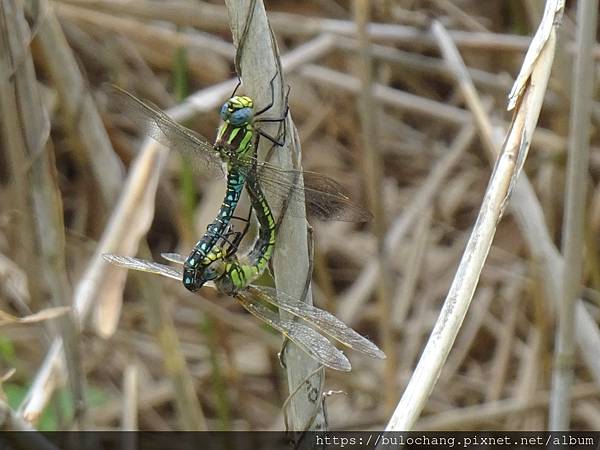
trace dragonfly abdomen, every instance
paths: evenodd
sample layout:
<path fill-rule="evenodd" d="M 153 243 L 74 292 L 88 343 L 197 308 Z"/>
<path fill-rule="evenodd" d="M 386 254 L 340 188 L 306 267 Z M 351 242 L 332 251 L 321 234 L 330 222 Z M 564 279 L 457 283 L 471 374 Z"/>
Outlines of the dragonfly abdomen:
<path fill-rule="evenodd" d="M 235 293 L 244 289 L 260 276 L 266 268 L 273 253 L 276 240 L 276 224 L 273 214 L 257 179 L 256 168 L 247 174 L 246 185 L 259 225 L 258 236 L 251 251 L 244 257 L 239 259 L 235 258 L 227 263 L 224 269 L 224 275 L 216 280 L 218 286 L 221 291 L 229 295 L 235 295 Z"/>
<path fill-rule="evenodd" d="M 258 237 L 252 249 L 247 256 L 248 264 L 253 267 L 256 272 L 253 279 L 257 278 L 265 269 L 273 253 L 276 240 L 276 223 L 271 209 L 266 199 L 256 176 L 256 169 L 249 174 L 246 182 L 248 191 L 249 191 L 252 204 L 257 216 L 257 219 L 260 225 Z"/>
<path fill-rule="evenodd" d="M 207 227 L 207 231 L 197 243 L 185 262 L 184 267 L 183 283 L 186 288 L 193 292 L 198 290 L 207 280 L 204 276 L 204 271 L 213 261 L 207 260 L 207 256 L 212 250 L 219 240 L 225 233 L 240 198 L 245 181 L 245 170 L 239 170 L 235 165 L 229 169 L 227 180 L 227 187 L 225 197 L 215 220 Z"/>
<path fill-rule="evenodd" d="M 207 257 L 219 240 L 225 233 L 239 201 L 246 177 L 247 168 L 240 164 L 248 154 L 252 155 L 254 131 L 251 124 L 245 124 L 241 126 L 235 126 L 225 120 L 219 129 L 214 147 L 219 153 L 223 161 L 227 163 L 228 167 L 227 188 L 224 200 L 215 220 L 207 227 L 207 231 L 194 248 L 184 264 L 183 284 L 189 290 L 194 292 L 201 288 L 211 277 L 205 276 L 206 269 L 213 261 Z"/>

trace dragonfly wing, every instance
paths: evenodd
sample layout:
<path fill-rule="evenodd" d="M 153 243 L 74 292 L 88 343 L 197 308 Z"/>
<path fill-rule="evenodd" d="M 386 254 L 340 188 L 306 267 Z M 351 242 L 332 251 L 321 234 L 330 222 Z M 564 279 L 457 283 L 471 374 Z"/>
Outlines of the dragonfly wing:
<path fill-rule="evenodd" d="M 351 367 L 350 363 L 344 354 L 339 350 L 328 340 L 323 336 L 311 328 L 299 323 L 289 320 L 282 320 L 277 313 L 258 302 L 250 295 L 250 291 L 242 291 L 235 296 L 239 303 L 252 314 L 286 336 L 300 348 L 310 356 L 322 364 L 330 368 L 341 371 L 350 371 Z"/>
<path fill-rule="evenodd" d="M 177 253 L 161 253 L 161 258 L 162 256 L 165 260 L 178 264 L 183 265 L 185 261 L 185 258 L 181 255 Z"/>
<path fill-rule="evenodd" d="M 266 287 L 250 286 L 249 290 L 256 297 L 296 316 L 303 319 L 317 327 L 324 333 L 343 344 L 355 350 L 376 358 L 383 359 L 387 356 L 372 342 L 367 339 L 345 324 L 331 313 L 298 300 L 285 293 L 272 288 Z"/>
<path fill-rule="evenodd" d="M 355 203 L 345 194 L 342 186 L 332 179 L 324 175 L 313 172 L 303 172 L 304 182 L 305 186 L 304 190 L 304 194 L 309 211 L 314 212 L 320 218 L 324 220 L 331 220 L 353 222 L 367 222 L 373 219 L 372 214 L 365 208 Z M 322 212 L 318 213 L 321 208 Z M 325 205 L 324 209 L 321 205 Z"/>
<path fill-rule="evenodd" d="M 372 219 L 372 215 L 369 211 L 350 200 L 340 184 L 325 175 L 313 172 L 306 172 L 294 170 L 282 170 L 268 163 L 261 162 L 258 170 L 259 181 L 264 190 L 284 202 L 288 197 L 293 215 L 302 215 L 304 211 L 304 203 L 310 214 L 322 220 L 329 220 L 355 222 L 365 222 Z M 303 181 L 304 187 L 299 183 L 301 178 Z M 293 214 L 296 209 L 299 213 Z"/>
<path fill-rule="evenodd" d="M 102 254 L 103 258 L 109 262 L 118 266 L 130 269 L 152 273 L 160 275 L 180 281 L 184 274 L 178 269 L 158 263 L 144 260 L 136 258 L 111 254 Z"/>
<path fill-rule="evenodd" d="M 152 104 L 141 100 L 130 93 L 114 85 L 109 85 L 108 90 L 111 100 L 124 115 L 146 134 L 165 146 L 187 157 L 194 168 L 202 172 L 221 172 L 222 161 L 219 154 L 207 139 L 171 119 L 168 115 Z"/>

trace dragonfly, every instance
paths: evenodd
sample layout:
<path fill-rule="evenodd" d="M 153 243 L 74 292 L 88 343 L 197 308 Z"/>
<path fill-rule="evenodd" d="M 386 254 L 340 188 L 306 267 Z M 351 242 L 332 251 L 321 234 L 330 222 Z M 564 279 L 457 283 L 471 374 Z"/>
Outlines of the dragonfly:
<path fill-rule="evenodd" d="M 267 162 L 257 160 L 256 150 L 260 136 L 267 138 L 276 146 L 284 143 L 260 129 L 260 123 L 285 122 L 287 110 L 283 117 L 274 118 L 260 117 L 273 106 L 273 78 L 271 82 L 271 102 L 256 112 L 253 100 L 247 96 L 232 95 L 220 108 L 221 123 L 214 142 L 174 121 L 158 108 L 115 86 L 109 86 L 111 96 L 122 112 L 156 141 L 186 156 L 196 170 L 212 172 L 226 164 L 227 168 L 227 186 L 225 197 L 214 221 L 207 227 L 207 231 L 197 243 L 185 262 L 183 283 L 186 288 L 193 292 L 202 286 L 203 273 L 210 262 L 206 258 L 225 231 L 233 215 L 249 172 L 253 170 L 264 189 L 273 198 L 278 198 L 289 205 L 288 210 L 304 211 L 304 206 L 319 219 L 359 222 L 368 221 L 372 216 L 367 210 L 351 201 L 339 184 L 327 176 L 313 172 L 281 169 Z M 304 182 L 304 188 L 297 183 L 301 178 Z"/>
<path fill-rule="evenodd" d="M 252 248 L 247 254 L 237 257 L 237 245 L 244 235 L 239 233 L 233 242 L 223 241 L 230 244 L 232 250 L 225 250 L 223 245 L 216 245 L 209 253 L 208 257 L 211 261 L 207 268 L 205 282 L 212 281 L 220 292 L 233 297 L 250 313 L 284 335 L 314 359 L 325 366 L 340 371 L 351 371 L 351 365 L 346 356 L 325 337 L 309 325 L 314 326 L 330 337 L 351 348 L 373 357 L 382 359 L 386 356 L 377 346 L 328 312 L 303 302 L 283 292 L 270 287 L 251 285 L 265 269 L 272 255 L 276 241 L 276 225 L 274 217 L 254 172 L 250 172 L 247 183 L 250 199 L 259 224 L 258 235 Z M 112 263 L 126 268 L 149 272 L 178 280 L 185 274 L 177 268 L 158 263 L 135 258 L 108 254 L 102 256 Z M 162 253 L 164 259 L 185 266 L 185 260 L 177 253 Z M 285 311 L 302 320 L 304 323 L 293 320 L 283 319 L 270 306 Z"/>

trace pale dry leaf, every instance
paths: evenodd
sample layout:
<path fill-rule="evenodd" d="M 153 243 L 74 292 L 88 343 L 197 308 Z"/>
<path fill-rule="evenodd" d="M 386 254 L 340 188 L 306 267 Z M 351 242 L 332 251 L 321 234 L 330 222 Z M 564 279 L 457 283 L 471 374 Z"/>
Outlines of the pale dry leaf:
<path fill-rule="evenodd" d="M 0 375 L 0 387 L 1 385 L 1 384 L 6 382 L 7 381 L 13 376 L 16 371 L 16 369 L 14 368 L 10 368 L 2 375 Z"/>
<path fill-rule="evenodd" d="M 0 310 L 0 326 L 11 324 L 30 324 L 55 318 L 67 313 L 72 309 L 69 307 L 56 307 L 52 308 L 48 308 L 27 316 L 17 317 Z"/>
<path fill-rule="evenodd" d="M 147 232 L 152 222 L 154 215 L 154 199 L 162 164 L 167 154 L 164 149 L 160 148 L 152 141 L 148 141 L 147 150 L 137 159 L 126 184 L 122 198 L 114 213 L 109 227 L 114 233 L 107 233 L 110 238 L 110 242 L 102 242 L 99 248 L 101 253 L 108 252 L 121 255 L 134 255 L 137 251 L 139 241 Z M 95 331 L 104 338 L 109 338 L 115 332 L 120 316 L 122 304 L 122 296 L 128 270 L 111 265 L 105 261 L 100 261 L 104 266 L 103 280 L 97 293 L 93 320 Z"/>
<path fill-rule="evenodd" d="M 11 298 L 23 302 L 25 305 L 29 303 L 30 296 L 27 285 L 27 278 L 24 272 L 11 260 L 0 253 L 0 291 Z"/>
<path fill-rule="evenodd" d="M 9 368 L 3 375 L 0 375 L 0 400 L 7 402 L 8 398 L 3 388 L 3 384 L 7 381 L 13 376 L 17 369 L 13 368 Z"/>
<path fill-rule="evenodd" d="M 507 110 L 511 110 L 515 107 L 529 80 L 535 65 L 555 26 L 555 24 L 561 20 L 564 9 L 564 0 L 551 0 L 546 3 L 543 17 L 529 47 L 520 71 L 510 92 Z"/>

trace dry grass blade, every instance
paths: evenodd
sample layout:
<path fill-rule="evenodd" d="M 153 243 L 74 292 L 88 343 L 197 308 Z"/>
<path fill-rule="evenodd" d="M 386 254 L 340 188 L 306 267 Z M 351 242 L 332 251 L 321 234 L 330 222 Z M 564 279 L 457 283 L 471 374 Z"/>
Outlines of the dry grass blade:
<path fill-rule="evenodd" d="M 551 281 L 543 284 L 547 294 L 556 304 L 560 303 L 559 294 L 561 290 L 558 281 L 561 273 L 562 262 L 552 242 L 541 212 L 541 206 L 532 188 L 527 175 L 523 173 L 516 185 L 511 207 L 516 216 L 523 234 L 527 240 L 531 252 L 535 255 L 535 259 L 542 261 L 544 278 Z M 500 151 L 499 145 L 493 136 L 492 126 L 488 116 L 482 113 L 481 101 L 469 78 L 458 53 L 441 27 L 437 27 L 438 40 L 450 67 L 455 73 L 465 99 L 470 108 L 474 113 L 480 135 L 489 158 L 493 162 Z M 586 364 L 596 379 L 600 379 L 600 368 L 593 349 L 600 345 L 600 334 L 597 327 L 593 323 L 593 319 L 580 300 L 575 311 L 579 325 L 576 331 L 576 338 L 581 348 Z"/>
<path fill-rule="evenodd" d="M 145 233 L 151 222 L 153 210 L 153 186 L 152 181 L 157 182 L 155 167 L 160 167 L 166 155 L 153 146 L 153 150 L 140 157 L 131 172 L 126 185 L 128 195 L 122 196 L 95 254 L 75 289 L 73 301 L 77 317 L 82 324 L 91 311 L 96 296 L 106 296 L 112 306 L 104 311 L 113 313 L 107 315 L 104 326 L 110 325 L 113 330 L 119 315 L 115 305 L 121 305 L 120 296 L 126 280 L 126 272 L 110 265 L 101 258 L 102 253 L 114 251 L 134 251 L 137 247 L 138 239 Z M 62 348 L 61 341 L 54 341 L 21 408 L 25 417 L 31 420 L 36 417 L 47 403 L 54 390 L 61 382 L 61 362 L 59 358 Z M 105 279 L 110 279 L 112 283 L 104 283 Z M 101 300 L 100 305 L 110 304 Z"/>
<path fill-rule="evenodd" d="M 14 413 L 4 401 L 0 400 L 0 428 L 7 433 L 3 436 L 3 440 L 8 442 L 9 448 L 33 448 L 41 450 L 60 450 L 45 438 L 42 434 L 37 432 L 34 428 L 15 412 Z"/>
<path fill-rule="evenodd" d="M 2 386 L 2 384 L 3 384 L 7 382 L 14 374 L 16 371 L 16 369 L 12 368 L 10 369 L 8 369 L 4 374 L 0 375 L 0 390 Z M 2 395 L 6 395 L 3 393 L 2 391 Z"/>
<path fill-rule="evenodd" d="M 569 149 L 565 198 L 565 210 L 563 224 L 563 239 L 564 271 L 562 279 L 563 288 L 561 301 L 559 305 L 559 326 L 557 331 L 552 389 L 553 393 L 551 402 L 549 426 L 551 430 L 562 430 L 569 429 L 570 421 L 570 399 L 569 392 L 574 379 L 576 301 L 580 292 L 583 273 L 583 265 L 585 222 L 587 218 L 586 200 L 591 121 L 592 100 L 594 92 L 593 80 L 594 66 L 592 58 L 592 52 L 596 39 L 598 0 L 589 0 L 578 4 L 578 21 L 577 40 L 578 50 L 576 55 L 572 88 L 573 92 L 571 111 Z"/>
<path fill-rule="evenodd" d="M 16 438 L 19 443 L 27 445 L 27 448 L 34 448 L 42 450 L 57 450 L 57 448 L 51 444 L 43 437 L 40 434 L 36 433 L 34 428 L 15 412 L 11 410 L 9 406 L 2 400 L 0 400 L 0 428 L 4 431 L 16 431 L 21 432 L 26 431 L 30 433 L 12 433 L 12 439 Z"/>
<path fill-rule="evenodd" d="M 418 219 L 426 205 L 430 204 L 443 185 L 449 175 L 458 163 L 475 137 L 475 126 L 469 122 L 458 134 L 444 158 L 438 162 L 411 202 L 395 220 L 390 227 L 386 240 L 385 246 L 390 254 L 396 252 L 408 232 Z M 367 300 L 377 281 L 377 267 L 378 261 L 375 257 L 368 260 L 363 270 L 354 283 L 343 296 L 340 303 L 339 317 L 351 326 L 358 318 L 358 312 Z"/>
<path fill-rule="evenodd" d="M 496 164 L 483 200 L 480 212 L 438 319 L 411 379 L 386 428 L 387 432 L 411 429 L 419 415 L 437 379 L 461 325 L 473 295 L 482 268 L 487 256 L 499 221 L 528 151 L 534 129 L 538 119 L 552 64 L 556 40 L 556 29 L 560 16 L 546 15 L 541 28 L 547 27 L 549 22 L 552 31 L 539 52 L 532 67 L 524 66 L 524 71 L 530 74 L 525 88 L 521 93 L 510 131 L 505 141 L 504 148 Z M 562 13 L 562 9 L 557 7 L 561 2 L 549 1 L 546 6 L 548 10 Z"/>
<path fill-rule="evenodd" d="M 4 22 L 3 33 L 7 36 L 1 49 L 7 53 L 2 56 L 3 61 L 19 60 L 16 55 L 24 55 L 20 65 L 14 68 L 14 77 L 7 78 L 7 83 L 2 86 L 6 100 L 14 102 L 14 109 L 10 111 L 2 110 L 4 126 L 12 128 L 11 136 L 13 151 L 22 152 L 22 160 L 31 162 L 30 171 L 27 175 L 28 183 L 28 197 L 32 202 L 32 209 L 35 218 L 34 227 L 36 246 L 35 254 L 40 265 L 44 288 L 48 289 L 53 304 L 59 306 L 68 304 L 70 288 L 66 271 L 65 243 L 62 200 L 57 178 L 53 146 L 49 140 L 49 121 L 38 90 L 38 85 L 31 55 L 23 45 L 29 32 L 25 28 L 24 12 L 18 3 L 12 5 L 8 2 L 2 4 L 2 15 Z M 60 338 L 65 348 L 65 357 L 76 420 L 79 427 L 86 428 L 85 377 L 81 365 L 78 330 L 71 315 L 62 315 L 59 328 Z"/>
<path fill-rule="evenodd" d="M 524 91 L 533 78 L 533 73 L 536 67 L 539 67 L 540 59 L 544 54 L 543 50 L 547 47 L 551 39 L 556 39 L 556 23 L 561 22 L 564 9 L 564 0 L 546 1 L 544 13 L 537 31 L 528 47 L 522 66 L 509 95 L 508 111 L 514 109 L 522 98 Z"/>
<path fill-rule="evenodd" d="M 232 0 L 226 2 L 231 20 L 232 33 L 238 48 L 238 58 L 239 68 L 245 91 L 253 98 L 265 100 L 270 98 L 268 80 L 278 73 L 275 79 L 273 105 L 269 112 L 272 117 L 280 117 L 285 109 L 285 99 L 278 50 L 270 28 L 262 1 L 250 2 Z M 303 431 L 307 429 L 325 429 L 326 425 L 321 403 L 320 392 L 324 375 L 323 371 L 316 371 L 318 364 L 295 345 L 287 345 L 283 356 L 287 370 L 289 391 L 293 392 L 299 384 L 305 384 L 306 388 L 301 390 L 290 401 L 290 425 L 293 431 Z M 278 242 L 274 254 L 274 276 L 277 288 L 297 298 L 301 298 L 305 286 L 309 268 L 306 223 L 285 218 L 278 231 Z M 277 152 L 276 164 L 285 169 L 300 169 L 300 144 L 291 117 L 286 118 L 287 133 L 284 144 Z M 268 147 L 267 143 L 263 143 L 263 147 L 258 149 L 260 158 L 266 157 Z M 304 302 L 312 303 L 312 295 L 310 287 Z M 277 204 L 267 194 L 267 199 L 272 207 Z M 302 212 L 293 210 L 289 212 L 297 217 Z M 288 313 L 280 312 L 284 320 L 289 318 Z M 266 132 L 272 132 L 277 129 L 273 127 Z M 295 258 L 287 258 L 288 254 L 293 254 Z"/>
<path fill-rule="evenodd" d="M 22 313 L 26 313 L 29 312 L 29 307 L 27 306 L 30 301 L 30 295 L 25 274 L 16 263 L 0 253 L 0 293 L 13 301 Z"/>
<path fill-rule="evenodd" d="M 522 413 L 530 414 L 534 411 L 547 407 L 550 401 L 550 392 L 539 392 L 532 400 L 511 398 L 458 409 L 429 416 L 418 421 L 415 428 L 422 431 L 432 430 L 462 430 L 482 426 L 488 428 L 499 420 Z M 600 388 L 594 383 L 576 385 L 570 395 L 571 399 L 588 399 L 600 395 Z"/>
<path fill-rule="evenodd" d="M 138 413 L 139 403 L 138 399 L 139 395 L 139 372 L 135 362 L 126 367 L 123 377 L 124 390 L 122 416 L 122 424 L 121 429 L 124 431 L 134 431 L 138 430 Z M 132 446 L 132 442 L 128 442 L 129 448 L 137 448 Z"/>
<path fill-rule="evenodd" d="M 384 104 L 401 108 L 413 113 L 442 120 L 455 125 L 462 125 L 468 122 L 469 118 L 469 114 L 463 110 L 454 106 L 448 105 L 428 99 L 424 97 L 408 93 L 379 84 L 375 83 L 373 87 L 373 97 Z M 330 85 L 358 94 L 362 92 L 361 84 L 360 80 L 347 74 L 320 66 L 312 65 L 306 65 L 299 70 L 301 75 L 313 81 Z"/>
<path fill-rule="evenodd" d="M 228 25 L 226 12 L 221 6 L 203 4 L 198 8 L 191 9 L 184 3 L 179 10 L 172 7 L 155 5 L 153 2 L 135 1 L 131 7 L 114 0 L 104 0 L 100 2 L 93 2 L 93 8 L 120 14 L 129 14 L 143 18 L 149 17 L 170 20 L 184 26 L 196 26 L 221 31 Z M 307 21 L 304 15 L 282 12 L 271 12 L 269 18 L 275 31 L 285 36 L 313 36 L 325 33 L 347 36 L 357 36 L 357 26 L 353 21 L 314 17 Z M 475 32 L 457 30 L 452 32 L 452 38 L 461 47 L 494 50 L 521 51 L 526 49 L 530 41 L 527 37 L 510 34 Z M 435 45 L 432 36 L 416 27 L 389 23 L 370 23 L 367 31 L 371 40 L 389 43 L 416 43 L 427 46 Z M 88 7 L 92 5 L 86 0 L 63 0 L 64 2 Z"/>
<path fill-rule="evenodd" d="M 355 0 L 353 6 L 359 44 L 359 64 L 360 94 L 357 99 L 357 104 L 361 123 L 364 170 L 369 206 L 373 214 L 373 230 L 376 240 L 378 281 L 376 290 L 379 313 L 379 334 L 384 352 L 389 356 L 385 363 L 385 392 L 396 392 L 396 373 L 398 364 L 395 352 L 392 331 L 392 295 L 392 274 L 386 249 L 386 220 L 382 194 L 383 168 L 382 158 L 379 147 L 375 145 L 378 132 L 378 125 L 381 112 L 378 105 L 374 100 L 373 64 L 367 32 L 367 27 L 370 20 L 371 6 L 369 0 Z M 392 396 L 388 396 L 386 408 L 392 410 L 395 400 Z"/>
<path fill-rule="evenodd" d="M 47 0 L 40 0 L 40 8 L 44 9 L 45 15 L 39 26 L 37 39 L 39 43 L 50 73 L 59 94 L 66 121 L 74 135 L 81 143 L 84 155 L 90 165 L 101 193 L 105 208 L 113 207 L 122 186 L 123 174 L 123 167 L 114 152 L 93 99 L 87 87 L 76 60 L 67 42 L 60 25 L 52 9 L 47 4 Z M 33 0 L 29 0 L 25 3 L 29 9 L 35 9 L 36 5 Z"/>
<path fill-rule="evenodd" d="M 45 309 L 34 314 L 22 317 L 17 317 L 0 310 L 0 326 L 3 326 L 11 324 L 30 324 L 52 319 L 63 315 L 71 311 L 71 307 L 56 307 Z"/>

